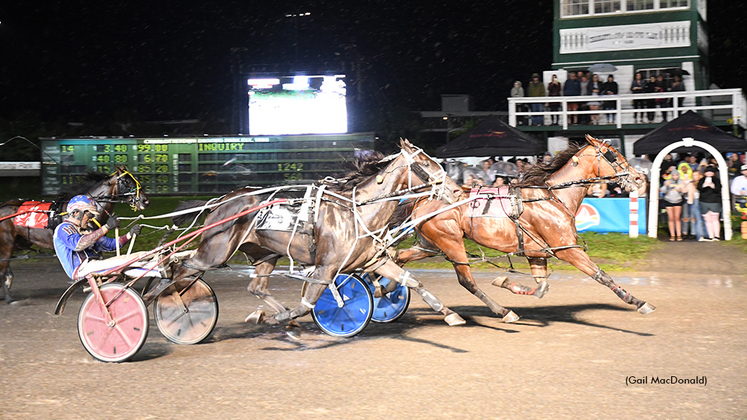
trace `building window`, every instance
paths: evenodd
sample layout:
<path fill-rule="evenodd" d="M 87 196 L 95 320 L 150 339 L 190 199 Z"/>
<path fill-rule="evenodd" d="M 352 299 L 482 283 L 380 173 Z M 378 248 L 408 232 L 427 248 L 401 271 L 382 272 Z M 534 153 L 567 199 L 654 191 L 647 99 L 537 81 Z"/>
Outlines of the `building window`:
<path fill-rule="evenodd" d="M 594 10 L 595 14 L 603 14 L 621 12 L 621 0 L 594 0 Z"/>
<path fill-rule="evenodd" d="M 561 18 L 568 18 L 609 14 L 646 11 L 663 11 L 674 8 L 690 8 L 690 0 L 560 0 L 561 12 Z"/>
<path fill-rule="evenodd" d="M 561 13 L 562 11 L 562 16 L 570 16 L 589 15 L 589 4 L 590 0 L 561 0 L 562 6 Z"/>
<path fill-rule="evenodd" d="M 689 7 L 689 0 L 660 0 L 660 8 L 663 9 L 668 8 L 672 8 Z"/>
<path fill-rule="evenodd" d="M 627 0 L 627 11 L 654 10 L 654 0 Z"/>

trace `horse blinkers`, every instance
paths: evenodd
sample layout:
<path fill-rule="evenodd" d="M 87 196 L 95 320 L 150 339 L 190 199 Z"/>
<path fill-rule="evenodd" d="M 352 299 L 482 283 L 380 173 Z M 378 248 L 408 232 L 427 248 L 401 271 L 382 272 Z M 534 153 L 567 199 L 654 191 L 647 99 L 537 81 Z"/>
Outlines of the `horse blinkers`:
<path fill-rule="evenodd" d="M 430 175 L 429 175 L 418 163 L 414 162 L 410 164 L 410 170 L 415 173 L 415 175 L 419 178 L 425 183 L 429 182 L 431 179 Z"/>

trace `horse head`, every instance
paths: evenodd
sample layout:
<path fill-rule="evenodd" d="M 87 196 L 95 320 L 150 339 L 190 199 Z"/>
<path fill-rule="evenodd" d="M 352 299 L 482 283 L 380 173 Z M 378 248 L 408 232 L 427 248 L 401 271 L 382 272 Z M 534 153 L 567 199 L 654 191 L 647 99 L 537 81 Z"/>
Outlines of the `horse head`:
<path fill-rule="evenodd" d="M 619 151 L 618 151 L 608 143 L 595 138 L 587 134 L 586 139 L 595 150 L 595 154 L 597 161 L 597 176 L 612 180 L 617 183 L 628 192 L 645 190 L 646 182 L 645 176 L 634 169 Z"/>
<path fill-rule="evenodd" d="M 142 211 L 146 209 L 149 204 L 149 199 L 145 194 L 138 180 L 128 171 L 124 165 L 120 166 L 115 166 L 116 172 L 110 178 L 108 182 L 111 196 L 117 198 L 126 198 L 133 211 Z"/>
<path fill-rule="evenodd" d="M 402 154 L 406 160 L 410 168 L 410 173 L 415 175 L 421 182 L 433 186 L 436 196 L 448 204 L 458 201 L 458 196 L 462 193 L 462 189 L 449 177 L 441 165 L 422 150 L 412 144 L 406 139 L 401 139 L 400 144 L 402 150 Z"/>

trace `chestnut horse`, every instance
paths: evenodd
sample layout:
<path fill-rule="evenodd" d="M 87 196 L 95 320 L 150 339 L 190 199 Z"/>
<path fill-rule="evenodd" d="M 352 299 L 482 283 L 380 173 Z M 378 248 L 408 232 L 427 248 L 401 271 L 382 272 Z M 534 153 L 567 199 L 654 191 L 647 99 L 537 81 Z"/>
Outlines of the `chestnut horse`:
<path fill-rule="evenodd" d="M 226 223 L 205 231 L 195 255 L 174 270 L 173 281 L 198 276 L 208 269 L 221 266 L 237 251 L 243 251 L 255 267 L 255 275 L 248 289 L 276 312 L 271 315 L 257 310 L 246 321 L 276 324 L 289 320 L 288 334 L 297 339 L 299 333 L 295 319 L 308 313 L 338 273 L 348 273 L 363 268 L 412 287 L 435 310 L 445 314 L 445 321 L 451 325 L 463 324 L 464 320 L 444 305 L 407 272 L 386 256 L 388 223 L 401 197 L 424 189 L 431 190 L 425 194 L 441 197 L 450 204 L 456 198 L 453 191 L 461 191 L 438 163 L 406 140 L 402 140 L 400 153 L 382 159 L 382 154 L 374 154 L 356 163 L 357 169 L 341 180 L 326 180 L 319 184 L 262 189 L 250 188 L 239 189 L 219 199 L 206 218 L 205 225 L 220 221 L 232 215 L 275 201 L 282 215 L 288 215 L 295 205 L 299 214 L 289 222 L 290 229 L 265 230 L 258 221 L 268 219 L 272 214 L 252 212 L 230 223 Z M 299 307 L 290 310 L 272 297 L 267 287 L 269 276 L 279 258 L 284 255 L 310 269 L 307 277 L 288 275 L 308 282 Z"/>
<path fill-rule="evenodd" d="M 101 213 L 96 219 L 101 223 L 105 223 L 108 218 L 108 214 L 116 202 L 128 202 L 134 210 L 143 210 L 149 205 L 149 200 L 142 190 L 139 183 L 135 178 L 125 167 L 126 166 L 116 167 L 116 172 L 108 176 L 95 172 L 88 175 L 90 184 L 85 193 L 95 200 L 100 209 Z M 10 290 L 14 276 L 10 266 L 10 260 L 15 249 L 17 240 L 21 239 L 45 249 L 53 249 L 53 228 L 33 228 L 14 225 L 13 217 L 0 221 L 0 277 L 3 281 L 3 289 L 6 303 L 11 303 L 13 299 L 10 294 Z M 17 213 L 25 200 L 10 200 L 0 205 L 0 218 Z M 65 213 L 67 206 L 67 201 L 63 201 L 60 212 Z"/>
<path fill-rule="evenodd" d="M 464 236 L 483 246 L 527 258 L 538 287 L 532 288 L 508 282 L 506 277 L 499 277 L 493 284 L 519 294 L 533 295 L 539 298 L 547 291 L 547 258 L 556 257 L 571 264 L 598 282 L 608 287 L 623 301 L 637 307 L 638 311 L 644 314 L 654 311 L 655 307 L 634 297 L 616 284 L 611 277 L 597 266 L 577 243 L 578 236 L 575 226 L 575 216 L 591 183 L 616 181 L 629 192 L 645 188 L 645 178 L 634 170 L 620 153 L 609 145 L 587 135 L 588 145 L 572 147 L 562 152 L 547 166 L 538 165 L 531 168 L 516 186 L 516 198 L 524 207 L 519 217 L 470 217 L 470 202 L 440 213 L 418 224 L 415 228 L 421 246 L 397 251 L 397 263 L 401 265 L 411 261 L 443 253 L 453 264 L 460 284 L 480 299 L 496 314 L 502 316 L 505 323 L 519 320 L 514 312 L 501 306 L 484 293 L 476 284 L 472 276 L 463 240 Z M 443 202 L 421 199 L 414 203 L 413 220 L 444 208 Z M 497 198 L 494 205 L 503 205 Z"/>

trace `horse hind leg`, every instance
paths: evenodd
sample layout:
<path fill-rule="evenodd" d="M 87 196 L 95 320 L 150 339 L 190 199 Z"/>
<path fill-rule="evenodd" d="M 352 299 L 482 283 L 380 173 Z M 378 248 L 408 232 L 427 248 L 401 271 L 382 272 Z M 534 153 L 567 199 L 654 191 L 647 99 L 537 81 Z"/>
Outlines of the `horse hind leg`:
<path fill-rule="evenodd" d="M 5 302 L 9 304 L 15 302 L 15 299 L 11 295 L 10 291 L 14 279 L 14 275 L 10 267 L 9 260 L 11 255 L 0 255 L 0 279 L 2 282 L 2 287 L 4 294 L 4 298 Z"/>
<path fill-rule="evenodd" d="M 507 276 L 498 276 L 491 284 L 497 287 L 503 288 L 508 290 L 515 294 L 533 296 L 540 299 L 546 294 L 549 289 L 549 285 L 546 281 L 548 277 L 547 272 L 547 260 L 543 258 L 526 258 L 529 260 L 532 274 L 537 284 L 534 288 L 517 283 L 510 282 Z"/>
<path fill-rule="evenodd" d="M 421 297 L 434 311 L 439 312 L 445 315 L 444 321 L 451 326 L 462 325 L 466 323 L 461 316 L 446 306 L 434 295 L 423 286 L 423 284 L 413 277 L 409 272 L 404 270 L 391 260 L 388 260 L 384 265 L 375 270 L 376 273 L 385 277 L 396 280 L 397 282 L 410 288 L 416 291 Z"/>

